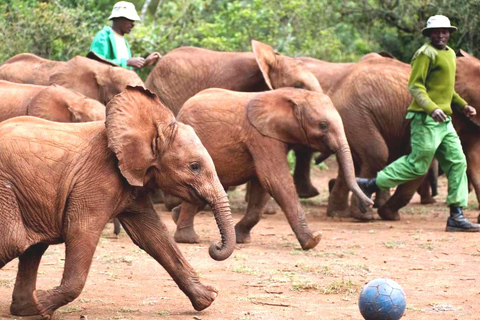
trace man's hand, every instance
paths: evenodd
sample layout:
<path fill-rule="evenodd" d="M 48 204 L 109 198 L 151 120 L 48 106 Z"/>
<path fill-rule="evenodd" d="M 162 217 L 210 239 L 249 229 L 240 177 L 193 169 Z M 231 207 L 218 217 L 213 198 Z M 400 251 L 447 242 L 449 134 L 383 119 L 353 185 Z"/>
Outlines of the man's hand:
<path fill-rule="evenodd" d="M 161 58 L 161 54 L 157 52 L 153 52 L 145 59 L 145 63 L 144 66 L 148 66 L 154 64 L 157 60 Z"/>
<path fill-rule="evenodd" d="M 471 119 L 476 116 L 476 109 L 469 105 L 466 105 L 462 110 L 463 114 L 467 116 L 470 120 Z"/>
<path fill-rule="evenodd" d="M 441 109 L 437 108 L 431 113 L 431 117 L 437 122 L 442 122 L 446 120 L 447 118 L 447 116 Z"/>
<path fill-rule="evenodd" d="M 141 57 L 134 57 L 127 60 L 127 65 L 130 66 L 135 67 L 133 68 L 139 69 L 143 67 L 144 67 L 145 63 L 145 59 Z"/>

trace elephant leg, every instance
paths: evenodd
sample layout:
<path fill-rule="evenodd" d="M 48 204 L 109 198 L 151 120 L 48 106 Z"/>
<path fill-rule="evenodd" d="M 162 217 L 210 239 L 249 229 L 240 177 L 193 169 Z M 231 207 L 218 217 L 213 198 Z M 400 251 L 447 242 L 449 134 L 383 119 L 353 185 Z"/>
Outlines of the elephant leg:
<path fill-rule="evenodd" d="M 300 204 L 290 172 L 283 145 L 279 144 L 277 148 L 270 148 L 267 151 L 266 148 L 255 148 L 256 152 L 252 152 L 256 169 L 258 175 L 258 179 L 262 185 L 272 196 L 279 205 L 284 213 L 302 248 L 306 250 L 314 248 L 321 241 L 321 233 L 314 233 L 309 229 L 303 209 Z M 276 168 L 273 174 L 271 168 Z"/>
<path fill-rule="evenodd" d="M 190 265 L 182 255 L 164 223 L 161 220 L 152 207 L 148 212 L 144 212 L 137 214 L 132 213 L 120 215 L 120 219 L 125 230 L 136 244 L 161 264 L 170 275 L 179 287 L 189 298 L 194 308 L 199 311 L 204 309 L 211 305 L 217 295 L 217 290 L 212 287 L 203 285 L 200 281 L 198 276 Z"/>
<path fill-rule="evenodd" d="M 372 136 L 371 140 L 366 140 L 362 142 L 369 142 L 369 143 L 361 145 L 357 151 L 360 159 L 358 164 L 359 174 L 360 177 L 369 178 L 373 178 L 377 176 L 378 171 L 382 170 L 387 165 L 389 153 L 386 143 L 378 131 L 375 132 Z M 368 221 L 374 219 L 374 211 L 369 207 L 365 213 L 361 212 L 357 204 L 357 199 L 355 195 L 352 195 L 351 204 L 351 216 L 362 221 Z M 376 192 L 376 198 L 378 205 L 388 197 L 389 191 Z M 374 144 L 374 148 L 370 147 Z"/>
<path fill-rule="evenodd" d="M 268 201 L 264 209 L 263 214 L 269 215 L 273 215 L 276 214 L 276 208 L 274 203 L 275 202 L 271 200 L 269 201 Z M 248 204 L 249 201 L 250 193 L 251 185 L 250 187 L 251 182 L 249 181 L 246 186 L 245 200 Z"/>
<path fill-rule="evenodd" d="M 348 201 L 349 193 L 349 189 L 345 179 L 342 171 L 339 169 L 337 178 L 334 183 L 328 199 L 327 216 L 332 217 L 346 217 L 350 216 L 350 210 Z"/>
<path fill-rule="evenodd" d="M 48 247 L 48 245 L 43 243 L 38 243 L 30 247 L 19 257 L 18 270 L 15 284 L 12 297 L 12 303 L 10 307 L 10 314 L 17 316 L 29 316 L 38 315 L 39 313 L 35 305 L 33 298 L 33 293 L 36 289 L 36 284 L 38 268 L 43 254 Z"/>
<path fill-rule="evenodd" d="M 270 196 L 267 191 L 263 188 L 257 178 L 253 178 L 249 183 L 250 188 L 247 211 L 244 217 L 237 223 L 235 227 L 236 235 L 236 239 L 237 243 L 249 243 L 251 240 L 250 232 L 253 227 L 260 221 L 262 214 L 270 198 Z"/>
<path fill-rule="evenodd" d="M 151 192 L 150 194 L 150 198 L 152 202 L 152 203 L 156 204 L 159 203 L 163 203 L 164 201 L 163 197 L 163 193 L 161 189 L 157 189 L 157 190 Z"/>
<path fill-rule="evenodd" d="M 478 139 L 475 139 L 475 143 L 473 146 L 469 146 L 465 148 L 467 160 L 467 175 L 469 180 L 472 185 L 479 203 L 480 205 L 480 140 L 477 144 Z M 477 219 L 480 224 L 480 213 Z"/>
<path fill-rule="evenodd" d="M 33 293 L 34 302 L 39 313 L 44 319 L 51 319 L 52 315 L 56 309 L 76 299 L 80 294 L 84 287 L 95 249 L 101 234 L 101 230 L 83 230 L 87 227 L 78 225 L 70 225 L 65 243 L 66 249 L 64 272 L 60 286 L 50 290 L 35 290 Z M 88 215 L 93 215 L 89 211 Z"/>
<path fill-rule="evenodd" d="M 419 194 L 421 198 L 421 204 L 429 204 L 434 203 L 436 202 L 432 195 L 431 190 L 431 184 L 429 178 L 430 174 L 429 173 L 425 179 L 423 179 L 423 180 L 419 187 L 417 191 Z"/>
<path fill-rule="evenodd" d="M 297 192 L 300 198 L 310 198 L 319 195 L 318 191 L 312 184 L 310 176 L 310 171 L 311 161 L 313 156 L 313 152 L 308 149 L 299 147 L 294 149 L 296 159 L 294 175 L 294 181 Z"/>
<path fill-rule="evenodd" d="M 384 220 L 400 220 L 400 215 L 398 211 L 403 207 L 407 205 L 424 179 L 424 175 L 418 179 L 412 180 L 401 185 L 397 186 L 395 192 L 389 200 L 383 206 L 378 209 L 378 213 L 380 217 Z"/>
<path fill-rule="evenodd" d="M 182 200 L 179 198 L 166 193 L 164 193 L 163 196 L 164 205 L 166 209 L 170 211 L 174 208 L 182 204 Z"/>
<path fill-rule="evenodd" d="M 375 198 L 374 207 L 375 208 L 381 207 L 383 205 L 387 202 L 391 195 L 390 192 L 390 190 L 378 190 L 380 191 L 376 192 Z"/>
<path fill-rule="evenodd" d="M 120 234 L 121 229 L 121 225 L 118 219 L 116 218 L 115 217 L 113 222 L 114 224 L 114 234 L 118 236 L 119 232 Z"/>
<path fill-rule="evenodd" d="M 184 201 L 181 205 L 179 209 L 175 208 L 175 211 L 179 210 L 178 217 L 176 221 L 177 227 L 174 236 L 175 241 L 178 243 L 199 243 L 199 237 L 196 233 L 194 229 L 194 218 L 200 207 L 196 204 L 192 204 Z M 176 215 L 176 212 L 171 213 Z"/>
<path fill-rule="evenodd" d="M 438 193 L 438 179 L 440 172 L 439 173 L 440 170 L 438 160 L 434 158 L 428 174 L 428 179 L 430 183 L 431 189 L 431 196 L 434 197 L 439 194 Z"/>
<path fill-rule="evenodd" d="M 10 186 L 10 182 L 5 180 L 0 180 L 0 263 L 0 269 L 12 260 L 23 254 L 32 244 L 28 239 L 30 238 L 24 226 L 23 221 L 17 201 L 16 196 Z"/>

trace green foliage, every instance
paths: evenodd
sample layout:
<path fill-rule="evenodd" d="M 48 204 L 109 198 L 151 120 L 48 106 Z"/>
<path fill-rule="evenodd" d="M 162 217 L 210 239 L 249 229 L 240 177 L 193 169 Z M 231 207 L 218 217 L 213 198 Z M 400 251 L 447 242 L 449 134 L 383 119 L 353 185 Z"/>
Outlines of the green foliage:
<path fill-rule="evenodd" d="M 401 60 L 408 63 L 416 49 L 427 40 L 420 32 L 429 16 L 436 14 L 444 14 L 450 17 L 453 24 L 459 26 L 459 31 L 453 34 L 449 44 L 455 49 L 462 48 L 478 56 L 480 39 L 478 33 L 480 0 L 414 0 L 410 1 L 386 0 L 331 1 L 326 0 L 151 0 L 145 18 L 137 24 L 128 37 L 134 56 L 145 56 L 155 51 L 165 54 L 176 47 L 189 45 L 224 51 L 251 51 L 250 40 L 255 39 L 268 43 L 281 53 L 293 56 L 309 56 L 330 61 L 356 61 L 363 55 L 372 51 L 388 51 Z M 111 24 L 107 19 L 115 0 L 0 0 L 0 38 L 2 45 L 0 52 L 0 62 L 18 53 L 29 52 L 51 59 L 67 60 L 76 55 L 85 55 L 95 34 L 105 25 Z M 133 0 L 139 14 L 146 2 L 142 0 Z M 140 72 L 144 79 L 151 68 Z"/>

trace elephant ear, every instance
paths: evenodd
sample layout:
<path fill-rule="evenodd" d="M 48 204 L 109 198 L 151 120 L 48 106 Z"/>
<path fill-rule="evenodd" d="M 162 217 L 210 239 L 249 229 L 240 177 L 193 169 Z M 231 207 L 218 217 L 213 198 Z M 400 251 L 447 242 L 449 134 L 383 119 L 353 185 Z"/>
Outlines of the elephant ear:
<path fill-rule="evenodd" d="M 57 85 L 51 85 L 40 91 L 31 99 L 26 107 L 27 112 L 25 113 L 28 115 L 59 122 L 72 122 L 72 115 L 68 109 L 68 105 L 61 89 L 67 90 Z"/>
<path fill-rule="evenodd" d="M 108 146 L 116 155 L 121 173 L 132 186 L 143 186 L 147 183 L 146 178 L 148 169 L 157 165 L 160 156 L 174 134 L 174 130 L 177 126 L 172 112 L 161 104 L 157 96 L 153 93 L 141 86 L 128 86 L 123 92 L 115 96 L 106 106 L 106 127 L 108 139 Z M 170 131 L 166 128 L 173 129 Z"/>
<path fill-rule="evenodd" d="M 276 54 L 271 46 L 255 40 L 252 40 L 251 43 L 254 54 L 258 65 L 269 88 L 272 90 L 274 89 L 272 85 L 270 77 L 270 73 L 276 62 Z"/>
<path fill-rule="evenodd" d="M 247 106 L 247 116 L 249 121 L 262 135 L 270 137 L 288 144 L 293 143 L 307 144 L 308 142 L 302 123 L 302 111 L 301 102 L 293 95 L 288 94 L 292 89 L 283 89 L 270 92 L 260 93 L 250 100 Z"/>
<path fill-rule="evenodd" d="M 96 76 L 98 68 L 109 68 L 109 66 L 85 57 L 76 56 L 67 62 L 61 65 L 49 78 L 49 84 L 56 84 L 75 91 L 79 92 L 88 97 L 96 100 L 105 103 Z"/>

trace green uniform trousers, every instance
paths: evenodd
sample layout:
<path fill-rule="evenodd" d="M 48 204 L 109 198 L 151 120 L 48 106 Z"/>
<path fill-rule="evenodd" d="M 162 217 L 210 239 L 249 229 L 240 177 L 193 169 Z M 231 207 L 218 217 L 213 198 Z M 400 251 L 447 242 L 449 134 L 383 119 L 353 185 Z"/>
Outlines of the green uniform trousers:
<path fill-rule="evenodd" d="M 448 195 L 446 201 L 448 206 L 466 207 L 468 200 L 468 182 L 466 174 L 466 159 L 458 136 L 452 124 L 450 116 L 445 122 L 440 123 L 433 120 L 433 118 L 422 112 L 408 112 L 406 118 L 411 120 L 411 153 L 400 158 L 390 164 L 377 174 L 376 184 L 381 189 L 387 189 L 420 177 L 426 174 L 434 157 L 437 159 L 448 180 Z"/>

